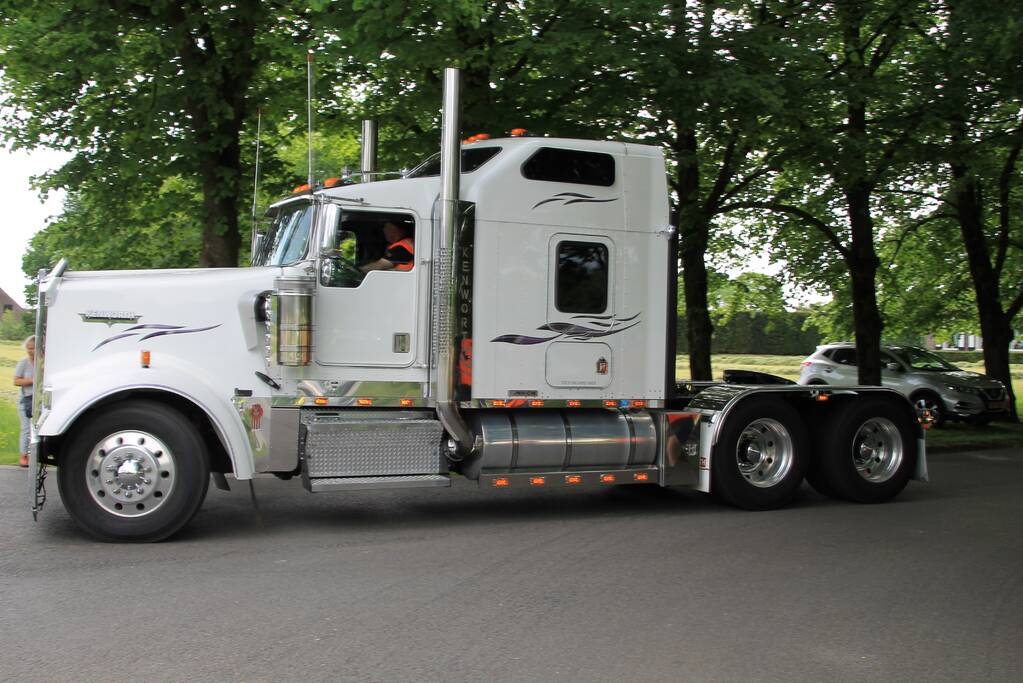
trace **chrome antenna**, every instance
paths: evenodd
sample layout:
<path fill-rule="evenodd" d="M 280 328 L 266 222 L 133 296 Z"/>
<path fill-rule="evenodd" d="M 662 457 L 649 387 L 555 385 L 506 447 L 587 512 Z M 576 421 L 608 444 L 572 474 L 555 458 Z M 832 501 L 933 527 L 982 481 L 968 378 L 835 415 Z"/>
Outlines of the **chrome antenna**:
<path fill-rule="evenodd" d="M 313 126 L 313 110 L 312 106 L 313 92 L 313 51 L 309 50 L 307 54 L 307 105 L 308 139 L 307 143 L 308 151 L 308 184 L 312 189 L 314 181 L 314 175 Z"/>
<path fill-rule="evenodd" d="M 257 230 L 257 204 L 259 180 L 260 162 L 261 124 L 261 108 L 257 108 L 257 128 L 255 158 L 255 167 L 253 197 L 251 216 L 250 252 L 255 249 Z"/>

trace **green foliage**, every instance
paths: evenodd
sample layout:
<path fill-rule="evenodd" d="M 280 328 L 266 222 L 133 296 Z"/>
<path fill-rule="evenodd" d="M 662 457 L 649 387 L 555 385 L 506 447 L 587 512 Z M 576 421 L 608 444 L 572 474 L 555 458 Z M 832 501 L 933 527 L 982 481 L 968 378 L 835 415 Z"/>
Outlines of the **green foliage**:
<path fill-rule="evenodd" d="M 17 316 L 11 311 L 0 314 L 0 340 L 4 340 L 21 342 L 33 333 L 35 318 L 31 311 L 26 311 L 22 316 Z"/>

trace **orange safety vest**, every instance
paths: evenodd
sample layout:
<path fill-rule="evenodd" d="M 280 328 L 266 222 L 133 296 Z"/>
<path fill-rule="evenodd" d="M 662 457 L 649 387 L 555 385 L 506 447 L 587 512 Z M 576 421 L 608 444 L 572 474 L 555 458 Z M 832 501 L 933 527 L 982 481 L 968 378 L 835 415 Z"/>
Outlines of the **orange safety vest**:
<path fill-rule="evenodd" d="M 413 260 L 407 263 L 401 264 L 395 264 L 395 270 L 402 271 L 409 271 L 413 269 L 414 265 L 414 244 L 412 238 L 404 238 L 388 246 L 388 251 L 396 247 L 402 246 L 413 256 Z"/>

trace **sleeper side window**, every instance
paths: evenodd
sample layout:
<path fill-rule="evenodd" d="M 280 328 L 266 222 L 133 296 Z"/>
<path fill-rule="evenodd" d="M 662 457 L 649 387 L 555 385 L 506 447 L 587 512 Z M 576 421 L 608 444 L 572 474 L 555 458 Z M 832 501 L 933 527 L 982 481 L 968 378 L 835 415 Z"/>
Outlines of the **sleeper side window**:
<path fill-rule="evenodd" d="M 558 311 L 569 313 L 603 313 L 608 307 L 609 255 L 607 246 L 603 243 L 575 241 L 563 241 L 557 245 L 557 264 L 555 305 Z"/>
<path fill-rule="evenodd" d="M 611 155 L 602 153 L 545 147 L 534 153 L 522 166 L 522 173 L 525 178 L 533 180 L 601 186 L 608 187 L 613 185 L 615 180 L 615 162 Z"/>

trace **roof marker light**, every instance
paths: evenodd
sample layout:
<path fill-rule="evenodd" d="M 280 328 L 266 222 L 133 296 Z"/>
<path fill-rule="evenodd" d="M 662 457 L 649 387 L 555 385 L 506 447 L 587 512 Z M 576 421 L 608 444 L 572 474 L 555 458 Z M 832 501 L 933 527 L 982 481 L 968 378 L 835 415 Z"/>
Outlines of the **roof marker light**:
<path fill-rule="evenodd" d="M 311 186 L 308 184 L 304 184 L 294 188 L 292 192 L 294 194 L 300 193 L 309 190 Z"/>
<path fill-rule="evenodd" d="M 343 181 L 342 178 L 336 177 L 332 177 L 326 179 L 323 183 L 323 187 L 330 188 L 342 184 Z"/>
<path fill-rule="evenodd" d="M 528 130 L 524 128 L 513 128 L 510 132 L 510 137 L 520 137 L 528 135 Z"/>

